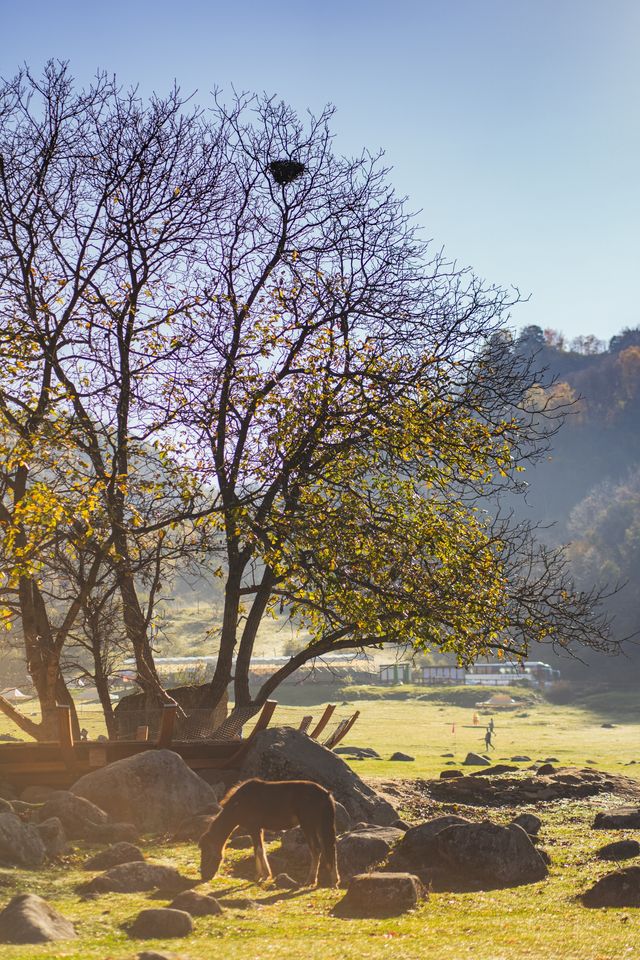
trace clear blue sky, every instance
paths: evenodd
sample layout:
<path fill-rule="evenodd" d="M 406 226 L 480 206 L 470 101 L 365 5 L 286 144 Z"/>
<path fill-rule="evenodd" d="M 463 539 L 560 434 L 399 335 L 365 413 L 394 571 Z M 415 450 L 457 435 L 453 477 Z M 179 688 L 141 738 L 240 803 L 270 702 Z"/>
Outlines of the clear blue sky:
<path fill-rule="evenodd" d="M 563 329 L 569 336 L 592 333 L 606 340 L 623 326 L 640 324 L 637 277 L 640 255 L 640 3 L 636 0 L 331 0 L 324 1 L 188 0 L 112 0 L 108 3 L 0 0 L 0 74 L 10 77 L 22 61 L 37 69 L 50 57 L 70 60 L 76 77 L 85 82 L 99 66 L 115 73 L 124 84 L 139 83 L 143 92 L 165 91 L 175 77 L 185 91 L 198 90 L 203 101 L 214 86 L 275 93 L 301 110 L 332 102 L 339 109 L 335 124 L 338 150 L 348 154 L 383 146 L 398 190 L 408 195 L 429 236 L 451 256 L 493 282 L 516 285 L 532 299 L 512 317 L 516 327 L 531 323 Z"/>

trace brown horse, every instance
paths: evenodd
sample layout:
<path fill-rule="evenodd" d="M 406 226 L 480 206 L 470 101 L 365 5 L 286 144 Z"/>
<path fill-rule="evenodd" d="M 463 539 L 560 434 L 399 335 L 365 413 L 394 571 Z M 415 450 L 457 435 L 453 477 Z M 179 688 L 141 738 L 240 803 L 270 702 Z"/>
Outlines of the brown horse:
<path fill-rule="evenodd" d="M 263 830 L 277 831 L 300 825 L 311 852 L 311 866 L 306 884 L 315 885 L 318 881 L 318 872 L 321 864 L 330 886 L 337 886 L 339 881 L 336 852 L 335 805 L 332 793 L 312 781 L 265 781 L 252 778 L 230 790 L 221 801 L 222 810 L 213 820 L 199 842 L 201 853 L 201 878 L 206 881 L 214 877 L 223 858 L 225 844 L 235 828 L 240 826 L 250 835 L 253 842 L 258 880 L 270 879 L 271 871 L 264 846 Z"/>

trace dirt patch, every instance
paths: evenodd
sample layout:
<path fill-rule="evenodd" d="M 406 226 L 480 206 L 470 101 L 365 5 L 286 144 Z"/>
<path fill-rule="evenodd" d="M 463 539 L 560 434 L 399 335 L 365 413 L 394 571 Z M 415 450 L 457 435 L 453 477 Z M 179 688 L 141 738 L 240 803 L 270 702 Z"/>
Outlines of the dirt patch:
<path fill-rule="evenodd" d="M 440 804 L 461 804 L 483 808 L 516 806 L 534 803 L 586 798 L 606 794 L 628 798 L 640 798 L 640 782 L 631 778 L 590 769 L 563 768 L 550 776 L 501 774 L 486 776 L 473 775 L 441 780 L 369 780 L 372 786 L 407 817 L 418 820 L 433 816 Z"/>

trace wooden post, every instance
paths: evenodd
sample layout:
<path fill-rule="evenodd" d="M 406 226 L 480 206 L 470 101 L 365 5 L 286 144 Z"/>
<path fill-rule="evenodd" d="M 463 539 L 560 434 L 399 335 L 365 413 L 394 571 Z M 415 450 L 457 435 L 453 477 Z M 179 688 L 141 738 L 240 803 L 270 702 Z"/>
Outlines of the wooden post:
<path fill-rule="evenodd" d="M 68 769 L 74 769 L 75 765 L 74 742 L 73 738 L 72 725 L 71 706 L 58 704 L 56 708 L 58 729 L 58 738 L 63 761 Z"/>
<path fill-rule="evenodd" d="M 71 707 L 68 705 L 61 705 L 57 704 L 58 737 L 60 745 L 63 750 L 73 749 L 73 738 L 71 716 Z"/>
<path fill-rule="evenodd" d="M 135 741 L 148 741 L 149 735 L 149 729 L 148 725 L 140 725 L 136 728 Z"/>
<path fill-rule="evenodd" d="M 174 728 L 177 712 L 177 705 L 173 704 L 168 704 L 163 706 L 161 720 L 161 724 L 157 744 L 157 748 L 169 748 L 172 741 Z"/>
<path fill-rule="evenodd" d="M 334 704 L 328 704 L 318 723 L 309 735 L 312 739 L 316 739 L 325 728 L 336 708 Z"/>

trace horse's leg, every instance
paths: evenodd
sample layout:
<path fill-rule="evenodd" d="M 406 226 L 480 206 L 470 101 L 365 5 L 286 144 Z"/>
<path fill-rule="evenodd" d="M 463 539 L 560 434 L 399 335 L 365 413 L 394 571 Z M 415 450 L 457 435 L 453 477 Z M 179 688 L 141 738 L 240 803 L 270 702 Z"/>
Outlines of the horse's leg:
<path fill-rule="evenodd" d="M 315 824 L 300 818 L 300 826 L 310 851 L 311 861 L 308 876 L 306 881 L 306 885 L 311 886 L 315 886 L 317 882 L 321 851 L 320 839 L 316 829 Z"/>
<path fill-rule="evenodd" d="M 251 833 L 254 849 L 257 881 L 270 879 L 272 875 L 264 844 L 263 830 L 260 828 Z"/>
<path fill-rule="evenodd" d="M 339 883 L 339 876 L 337 862 L 337 854 L 335 820 L 335 808 L 331 802 L 322 812 L 319 825 L 319 834 L 321 850 L 321 866 L 323 879 L 326 874 L 326 880 L 330 886 L 337 887 Z"/>

